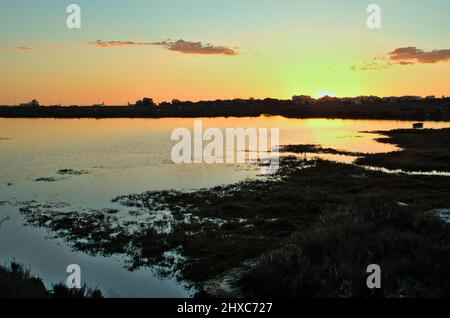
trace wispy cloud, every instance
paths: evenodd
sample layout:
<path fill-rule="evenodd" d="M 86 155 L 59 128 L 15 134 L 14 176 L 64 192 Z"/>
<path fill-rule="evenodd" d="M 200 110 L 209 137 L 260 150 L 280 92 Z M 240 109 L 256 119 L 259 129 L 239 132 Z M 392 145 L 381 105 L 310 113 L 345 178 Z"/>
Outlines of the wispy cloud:
<path fill-rule="evenodd" d="M 16 48 L 17 50 L 22 51 L 29 51 L 33 50 L 33 48 L 25 46 L 20 46 Z"/>
<path fill-rule="evenodd" d="M 152 45 L 152 43 L 139 42 L 125 41 L 106 41 L 98 40 L 96 41 L 88 43 L 99 47 L 115 47 L 134 46 L 141 46 Z"/>
<path fill-rule="evenodd" d="M 88 43 L 102 48 L 111 47 L 138 46 L 159 46 L 163 47 L 168 50 L 178 52 L 184 54 L 209 55 L 221 55 L 232 56 L 240 54 L 233 48 L 222 46 L 217 46 L 210 44 L 203 44 L 200 42 L 192 42 L 183 40 L 173 41 L 170 40 L 158 42 L 145 42 L 123 41 L 108 41 L 97 40 L 97 41 Z"/>
<path fill-rule="evenodd" d="M 349 66 L 352 71 L 370 71 L 385 70 L 389 68 L 395 64 L 385 58 L 375 58 L 373 59 L 368 61 L 364 61 L 360 63 Z"/>
<path fill-rule="evenodd" d="M 1 47 L 0 45 L 0 52 L 29 52 L 35 50 L 34 48 L 27 46 L 8 47 Z"/>
<path fill-rule="evenodd" d="M 450 50 L 447 49 L 443 50 L 439 50 L 425 51 L 416 47 L 405 47 L 403 48 L 397 48 L 390 52 L 385 56 L 362 62 L 358 64 L 351 65 L 350 68 L 353 71 L 362 71 L 385 70 L 397 65 L 402 66 L 421 64 L 434 64 L 440 62 L 450 62 Z"/>

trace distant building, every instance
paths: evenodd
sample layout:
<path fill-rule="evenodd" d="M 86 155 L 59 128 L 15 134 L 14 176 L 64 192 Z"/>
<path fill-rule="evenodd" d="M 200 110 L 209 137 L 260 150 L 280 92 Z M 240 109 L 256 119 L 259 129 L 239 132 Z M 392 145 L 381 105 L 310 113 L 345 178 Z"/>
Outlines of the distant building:
<path fill-rule="evenodd" d="M 425 99 L 429 101 L 435 101 L 436 99 L 436 97 L 432 95 L 431 96 L 427 96 Z"/>
<path fill-rule="evenodd" d="M 35 99 L 32 100 L 32 101 L 28 103 L 24 103 L 20 104 L 20 107 L 28 107 L 32 108 L 36 107 L 40 107 L 40 106 L 39 102 Z"/>

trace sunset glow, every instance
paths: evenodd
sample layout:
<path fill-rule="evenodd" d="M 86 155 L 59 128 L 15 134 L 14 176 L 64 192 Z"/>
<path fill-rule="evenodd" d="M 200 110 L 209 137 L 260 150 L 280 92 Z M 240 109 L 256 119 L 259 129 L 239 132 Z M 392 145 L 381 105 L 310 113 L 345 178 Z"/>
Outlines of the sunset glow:
<path fill-rule="evenodd" d="M 77 1 L 82 10 L 82 28 L 74 30 L 65 26 L 67 1 L 55 2 L 50 0 L 36 1 L 3 1 L 0 13 L 0 66 L 2 70 L 0 104 L 15 104 L 36 98 L 44 104 L 89 105 L 102 102 L 113 105 L 123 105 L 148 95 L 156 101 L 225 99 L 236 98 L 289 98 L 296 93 L 314 96 L 335 95 L 339 97 L 365 95 L 389 96 L 394 95 L 450 95 L 449 39 L 434 32 L 439 29 L 444 33 L 450 29 L 450 3 L 444 0 L 412 1 L 407 4 L 383 0 L 378 2 L 383 9 L 382 29 L 369 29 L 366 25 L 366 4 L 353 0 L 334 2 L 285 0 L 280 2 L 251 0 L 226 2 L 199 0 L 190 2 L 175 0 L 169 2 L 139 0 L 131 1 L 124 7 L 120 1 Z M 15 18 L 21 15 L 21 23 L 17 25 Z"/>

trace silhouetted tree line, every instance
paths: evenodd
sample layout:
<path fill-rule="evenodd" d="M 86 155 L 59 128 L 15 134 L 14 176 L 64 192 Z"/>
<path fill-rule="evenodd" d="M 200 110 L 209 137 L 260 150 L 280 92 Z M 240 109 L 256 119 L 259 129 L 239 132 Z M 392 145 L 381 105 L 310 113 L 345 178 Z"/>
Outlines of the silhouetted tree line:
<path fill-rule="evenodd" d="M 263 115 L 277 115 L 295 118 L 339 118 L 372 119 L 450 120 L 450 98 L 436 98 L 432 97 L 422 98 L 414 96 L 392 97 L 381 98 L 374 96 L 365 96 L 350 98 L 340 98 L 327 96 L 317 99 L 302 94 L 289 100 L 283 100 L 270 98 L 262 99 L 243 99 L 200 101 L 196 102 L 175 100 L 156 104 L 152 98 L 146 97 L 126 106 L 95 107 L 91 106 L 70 106 L 64 107 L 58 106 L 36 107 L 0 107 L 0 117 L 42 117 L 65 118 L 119 118 L 148 117 L 152 118 L 165 117 L 253 117 Z M 40 105 L 36 100 L 23 106 Z"/>
<path fill-rule="evenodd" d="M 153 100 L 152 98 L 147 98 L 147 97 L 137 101 L 136 102 L 134 106 L 139 107 L 156 107 L 157 105 Z"/>

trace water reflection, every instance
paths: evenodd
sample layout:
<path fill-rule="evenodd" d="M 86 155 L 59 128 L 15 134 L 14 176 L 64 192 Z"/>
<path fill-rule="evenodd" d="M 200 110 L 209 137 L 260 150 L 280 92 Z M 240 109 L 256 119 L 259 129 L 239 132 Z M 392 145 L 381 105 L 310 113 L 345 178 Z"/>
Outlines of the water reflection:
<path fill-rule="evenodd" d="M 170 159 L 171 143 L 170 136 L 173 129 L 179 127 L 193 128 L 193 119 L 67 119 L 0 119 L 0 146 L 0 263 L 5 263 L 15 259 L 31 267 L 34 273 L 42 277 L 47 284 L 66 281 L 66 266 L 73 263 L 81 265 L 84 282 L 93 287 L 97 286 L 111 296 L 134 297 L 185 297 L 193 293 L 171 279 L 161 280 L 149 270 L 142 270 L 131 273 L 124 269 L 124 261 L 120 256 L 109 258 L 98 256 L 94 257 L 72 251 L 62 240 L 50 238 L 45 230 L 23 226 L 23 219 L 19 212 L 20 202 L 35 200 L 39 202 L 62 203 L 82 209 L 118 208 L 110 199 L 124 194 L 166 189 L 189 190 L 236 182 L 248 178 L 255 178 L 260 172 L 260 168 L 249 165 L 173 165 Z M 395 146 L 376 142 L 377 135 L 361 132 L 363 131 L 386 130 L 411 127 L 414 122 L 363 120 L 290 119 L 278 117 L 262 117 L 258 118 L 221 118 L 203 119 L 204 130 L 209 127 L 226 128 L 280 128 L 280 141 L 281 145 L 294 144 L 316 144 L 324 147 L 356 152 L 378 153 L 397 150 Z M 325 154 L 321 158 L 351 163 L 354 157 Z M 440 123 L 426 122 L 426 128 L 437 128 L 450 127 L 450 123 Z M 86 171 L 82 174 L 59 175 L 58 171 Z M 55 182 L 35 182 L 40 179 Z"/>

